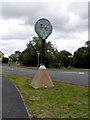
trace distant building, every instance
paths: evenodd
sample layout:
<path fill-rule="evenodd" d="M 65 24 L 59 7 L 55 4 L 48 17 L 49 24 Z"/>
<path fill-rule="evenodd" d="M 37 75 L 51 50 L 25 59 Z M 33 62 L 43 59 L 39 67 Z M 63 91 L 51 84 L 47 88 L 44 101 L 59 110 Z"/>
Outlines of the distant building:
<path fill-rule="evenodd" d="M 16 50 L 15 54 L 12 54 L 8 57 L 11 58 L 12 60 L 15 59 L 15 60 L 19 59 L 19 58 L 21 54 L 21 52 L 17 51 Z"/>
<path fill-rule="evenodd" d="M 4 55 L 0 50 L 0 61 L 2 61 L 2 60 L 4 56 Z"/>
<path fill-rule="evenodd" d="M 20 65 L 21 63 L 20 62 L 20 58 L 21 52 L 17 51 L 15 51 L 15 53 L 10 55 L 9 58 L 10 63 L 11 62 L 15 62 L 16 65 Z"/>

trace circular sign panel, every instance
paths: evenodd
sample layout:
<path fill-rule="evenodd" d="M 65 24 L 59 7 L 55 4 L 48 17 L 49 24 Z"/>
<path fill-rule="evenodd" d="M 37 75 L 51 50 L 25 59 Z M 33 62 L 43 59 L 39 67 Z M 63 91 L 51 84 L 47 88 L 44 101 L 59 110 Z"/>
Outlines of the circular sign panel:
<path fill-rule="evenodd" d="M 43 19 L 39 19 L 36 23 L 35 26 L 35 30 L 39 37 L 43 39 L 46 39 L 52 32 L 52 26 L 49 20 L 48 20 L 44 18 L 41 18 Z"/>

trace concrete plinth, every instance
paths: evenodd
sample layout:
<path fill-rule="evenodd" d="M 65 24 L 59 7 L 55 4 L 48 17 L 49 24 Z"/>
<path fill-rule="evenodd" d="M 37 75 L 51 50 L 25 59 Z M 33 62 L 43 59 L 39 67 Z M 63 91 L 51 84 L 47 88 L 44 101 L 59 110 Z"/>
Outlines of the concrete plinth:
<path fill-rule="evenodd" d="M 38 88 L 42 88 L 53 87 L 54 85 L 46 69 L 39 69 L 35 75 L 33 79 L 31 85 L 33 86 L 31 87 Z"/>

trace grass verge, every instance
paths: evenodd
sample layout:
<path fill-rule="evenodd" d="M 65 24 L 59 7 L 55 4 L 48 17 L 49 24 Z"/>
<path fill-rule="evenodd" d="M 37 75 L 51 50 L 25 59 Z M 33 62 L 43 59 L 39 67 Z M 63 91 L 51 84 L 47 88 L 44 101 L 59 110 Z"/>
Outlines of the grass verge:
<path fill-rule="evenodd" d="M 36 89 L 32 88 L 30 84 L 31 84 L 31 78 L 25 78 L 20 76 L 12 75 L 4 75 L 4 77 L 5 77 L 11 81 L 19 90 L 23 97 L 26 105 L 29 111 L 33 118 L 88 118 L 88 88 L 86 87 L 74 85 L 67 84 L 56 82 L 54 82 L 54 86 L 55 85 L 53 88 L 49 88 L 45 89 L 44 88 Z"/>

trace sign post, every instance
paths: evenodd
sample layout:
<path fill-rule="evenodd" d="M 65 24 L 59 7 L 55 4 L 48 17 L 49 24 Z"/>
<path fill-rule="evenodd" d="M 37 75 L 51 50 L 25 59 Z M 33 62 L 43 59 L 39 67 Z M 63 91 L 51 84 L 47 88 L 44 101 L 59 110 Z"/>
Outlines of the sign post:
<path fill-rule="evenodd" d="M 40 53 L 41 52 L 37 51 L 37 67 L 39 67 L 39 57 Z"/>
<path fill-rule="evenodd" d="M 49 36 L 52 32 L 52 26 L 49 20 L 48 20 L 44 18 L 40 19 L 36 22 L 35 27 L 35 31 L 41 40 L 41 60 L 39 69 L 36 74 L 33 80 L 32 81 L 31 85 L 35 88 L 46 87 L 50 87 L 54 86 L 52 81 L 46 69 L 45 64 L 45 41 Z"/>
<path fill-rule="evenodd" d="M 44 59 L 45 53 L 45 40 L 41 39 L 41 61 L 40 66 L 45 66 L 45 57 Z"/>

